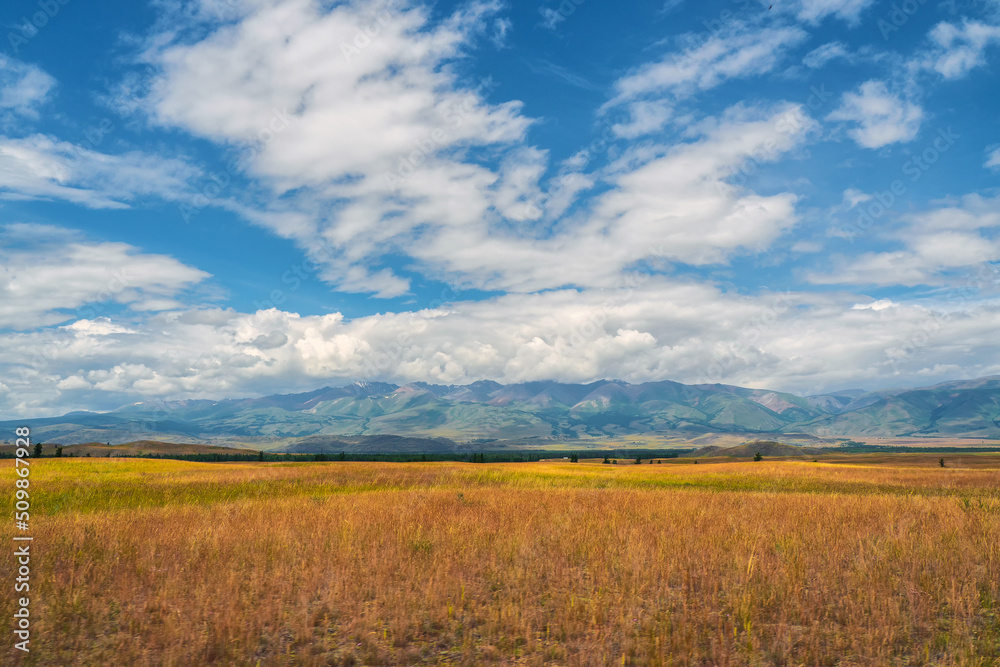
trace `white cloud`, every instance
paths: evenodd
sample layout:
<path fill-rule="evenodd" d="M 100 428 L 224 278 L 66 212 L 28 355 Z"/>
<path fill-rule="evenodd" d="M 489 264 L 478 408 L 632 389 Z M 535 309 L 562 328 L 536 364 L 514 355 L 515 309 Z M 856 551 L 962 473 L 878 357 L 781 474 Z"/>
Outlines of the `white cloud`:
<path fill-rule="evenodd" d="M 821 68 L 831 61 L 838 59 L 852 60 L 852 56 L 844 43 L 837 41 L 824 44 L 808 53 L 803 59 L 803 64 L 812 69 L 817 69 Z"/>
<path fill-rule="evenodd" d="M 190 184 L 200 171 L 181 160 L 150 155 L 136 151 L 115 155 L 102 153 L 40 134 L 19 139 L 0 136 L 0 199 L 59 199 L 92 208 L 127 208 L 130 200 L 143 195 L 151 195 L 166 199 L 176 199 L 191 192 Z"/>
<path fill-rule="evenodd" d="M 859 23 L 862 12 L 869 6 L 873 4 L 875 0 L 799 0 L 788 4 L 788 10 L 795 12 L 799 19 L 816 25 L 824 18 L 828 16 L 835 16 L 853 26 Z"/>
<path fill-rule="evenodd" d="M 774 161 L 802 142 L 814 124 L 797 106 L 738 107 L 693 126 L 685 141 L 629 153 L 630 167 L 587 173 L 571 165 L 543 187 L 549 156 L 524 141 L 532 120 L 522 115 L 517 100 L 490 105 L 485 99 L 504 90 L 486 81 L 473 88 L 459 80 L 452 66 L 488 27 L 496 6 L 481 4 L 433 23 L 425 9 L 402 4 L 376 5 L 342 4 L 328 10 L 309 0 L 261 0 L 237 21 L 223 25 L 194 43 L 171 42 L 147 54 L 162 70 L 147 101 L 155 118 L 224 144 L 243 140 L 280 114 L 282 127 L 249 159 L 250 174 L 272 190 L 272 200 L 226 205 L 296 243 L 323 267 L 321 278 L 346 291 L 364 291 L 387 297 L 405 294 L 410 283 L 383 263 L 387 255 L 408 255 L 415 270 L 459 285 L 518 291 L 613 284 L 624 269 L 659 250 L 663 258 L 697 264 L 727 261 L 733 253 L 760 250 L 796 222 L 792 193 L 759 196 L 741 186 L 740 170 Z M 623 95 L 714 86 L 727 78 L 763 72 L 806 33 L 793 27 L 753 33 L 745 30 L 728 43 L 717 36 L 693 53 L 678 80 L 644 69 L 627 76 L 617 88 Z M 634 99 L 645 130 L 661 125 L 665 111 Z M 358 27 L 387 12 L 378 33 L 356 43 Z M 608 187 L 587 202 L 576 202 L 577 195 L 601 181 Z"/>
<path fill-rule="evenodd" d="M 848 188 L 843 193 L 843 202 L 851 208 L 855 207 L 859 204 L 873 199 L 873 195 L 864 192 L 855 188 Z"/>
<path fill-rule="evenodd" d="M 656 61 L 644 64 L 615 82 L 615 97 L 604 106 L 603 111 L 620 108 L 628 114 L 628 120 L 614 124 L 613 129 L 618 137 L 632 139 L 661 130 L 673 118 L 676 104 L 702 91 L 712 89 L 731 79 L 755 77 L 769 73 L 782 61 L 789 50 L 806 39 L 808 34 L 796 27 L 760 28 L 735 21 L 731 26 L 706 38 L 701 35 L 683 35 L 680 43 L 687 48 L 668 53 Z"/>
<path fill-rule="evenodd" d="M 566 20 L 566 16 L 556 9 L 545 7 L 540 7 L 539 9 L 542 19 L 539 24 L 540 26 L 550 30 L 555 30 L 559 24 Z"/>
<path fill-rule="evenodd" d="M 1000 369 L 994 334 L 1000 324 L 1000 308 L 996 302 L 968 303 L 929 302 L 885 304 L 848 293 L 795 293 L 741 297 L 707 286 L 650 277 L 616 290 L 565 290 L 456 302 L 437 309 L 375 315 L 348 320 L 338 313 L 306 317 L 273 309 L 245 315 L 228 310 L 174 311 L 157 315 L 125 331 L 112 331 L 102 322 L 85 322 L 30 334 L 0 334 L 0 366 L 11 392 L 0 398 L 0 416 L 11 417 L 78 407 L 113 406 L 137 400 L 159 398 L 220 398 L 311 389 L 324 384 L 362 379 L 464 383 L 486 378 L 507 382 L 553 379 L 575 383 L 608 376 L 638 382 L 667 378 L 687 382 L 717 381 L 807 393 L 830 387 L 922 382 L 941 364 L 963 363 L 966 374 L 985 375 Z M 935 323 L 934 343 L 902 359 L 892 354 L 915 331 L 924 331 L 928 322 Z M 38 359 L 38 348 L 50 351 Z M 937 371 L 947 377 L 955 371 Z"/>
<path fill-rule="evenodd" d="M 985 64 L 985 51 L 991 44 L 1000 43 L 1000 26 L 965 19 L 961 26 L 945 22 L 937 24 L 929 33 L 929 37 L 933 44 L 931 51 L 923 57 L 924 66 L 934 70 L 947 79 L 956 79 L 964 76 L 975 67 Z"/>
<path fill-rule="evenodd" d="M 411 254 L 422 261 L 432 275 L 461 284 L 513 291 L 532 291 L 569 285 L 611 287 L 627 267 L 648 258 L 700 265 L 726 261 L 734 252 L 761 251 L 798 220 L 794 211 L 795 196 L 787 192 L 763 197 L 739 186 L 743 170 L 754 170 L 777 159 L 802 142 L 816 124 L 798 106 L 786 105 L 771 109 L 732 108 L 720 118 L 710 119 L 691 128 L 692 141 L 628 153 L 603 175 L 610 188 L 569 221 L 560 221 L 552 233 L 535 238 L 491 233 L 472 225 L 451 229 L 449 234 L 421 237 L 408 248 Z"/>
<path fill-rule="evenodd" d="M 824 274 L 814 273 L 809 276 L 810 281 L 818 284 L 893 285 L 915 286 L 924 284 L 939 285 L 954 282 L 954 272 L 971 275 L 977 271 L 975 267 L 1000 260 L 1000 242 L 993 231 L 1000 226 L 1000 199 L 988 199 L 975 195 L 969 195 L 956 202 L 947 202 L 930 210 L 905 217 L 906 226 L 893 235 L 903 249 L 884 252 L 868 252 L 840 261 L 833 272 Z"/>
<path fill-rule="evenodd" d="M 293 201 L 251 215 L 251 219 L 295 240 L 329 268 L 323 276 L 342 289 L 396 296 L 407 291 L 409 281 L 374 265 L 382 254 L 410 244 L 421 227 L 442 230 L 481 223 L 496 202 L 499 174 L 471 159 L 467 153 L 480 147 L 520 144 L 531 121 L 520 115 L 520 102 L 487 104 L 494 82 L 461 83 L 451 64 L 487 29 L 497 4 L 475 3 L 436 23 L 430 20 L 428 9 L 397 3 L 351 3 L 329 9 L 311 0 L 260 1 L 237 22 L 223 25 L 197 43 L 170 43 L 148 54 L 164 74 L 154 82 L 148 102 L 155 119 L 222 143 L 240 142 L 263 131 L 269 140 L 255 147 L 248 160 L 249 172 L 276 195 L 295 190 Z M 358 26 L 377 26 L 367 35 Z M 266 132 L 273 121 L 281 132 Z"/>
<path fill-rule="evenodd" d="M 613 130 L 617 136 L 626 139 L 632 139 L 661 130 L 671 118 L 673 114 L 672 104 L 664 100 L 654 100 L 648 101 L 640 100 L 629 104 L 630 119 L 626 122 L 613 125 Z"/>
<path fill-rule="evenodd" d="M 915 138 L 919 130 L 923 116 L 923 112 L 919 105 L 890 92 L 884 82 L 873 80 L 862 83 L 857 92 L 845 93 L 840 107 L 827 116 L 828 120 L 851 122 L 858 125 L 847 132 L 863 148 L 879 148 L 893 143 L 910 141 Z"/>
<path fill-rule="evenodd" d="M 984 166 L 988 168 L 995 167 L 1000 167 L 1000 148 L 997 148 L 988 154 Z"/>
<path fill-rule="evenodd" d="M 882 299 L 863 304 L 859 303 L 852 306 L 852 310 L 868 310 L 881 311 L 890 308 L 897 307 L 898 304 L 893 303 L 891 299 Z"/>
<path fill-rule="evenodd" d="M 170 299 L 208 277 L 207 273 L 185 265 L 168 256 L 144 253 L 124 243 L 94 242 L 84 240 L 78 234 L 56 227 L 32 224 L 11 224 L 0 228 L 0 295 L 0 328 L 33 329 L 82 317 L 102 310 L 110 303 L 122 304 L 134 309 L 153 310 L 147 307 L 150 299 Z M 72 330 L 81 335 L 107 334 L 119 326 L 101 320 L 86 326 L 74 323 Z"/>
<path fill-rule="evenodd" d="M 728 79 L 762 75 L 772 70 L 781 60 L 789 49 L 803 42 L 808 34 L 796 27 L 771 28 L 759 29 L 739 24 L 730 30 L 710 36 L 707 40 L 682 51 L 670 53 L 658 61 L 644 65 L 633 73 L 618 80 L 615 85 L 617 95 L 614 104 L 651 94 L 669 94 L 676 97 L 685 96 L 697 91 L 712 89 Z"/>
<path fill-rule="evenodd" d="M 27 64 L 0 54 L 0 119 L 4 112 L 37 118 L 37 107 L 47 100 L 51 91 L 56 85 L 56 80 L 36 66 Z"/>

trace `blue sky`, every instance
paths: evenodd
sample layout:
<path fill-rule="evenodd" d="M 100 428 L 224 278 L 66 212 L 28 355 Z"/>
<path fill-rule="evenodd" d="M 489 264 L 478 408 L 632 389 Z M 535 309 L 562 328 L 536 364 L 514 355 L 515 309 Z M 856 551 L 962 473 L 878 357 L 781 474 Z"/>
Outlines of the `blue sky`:
<path fill-rule="evenodd" d="M 408 2 L 324 3 L 305 0 L 167 0 L 151 3 L 16 2 L 0 12 L 0 403 L 7 417 L 114 408 L 129 401 L 266 394 L 362 380 L 440 382 L 625 379 L 720 382 L 801 392 L 905 386 L 1000 373 L 996 340 L 1000 284 L 1000 93 L 1000 4 L 798 0 L 794 2 Z"/>

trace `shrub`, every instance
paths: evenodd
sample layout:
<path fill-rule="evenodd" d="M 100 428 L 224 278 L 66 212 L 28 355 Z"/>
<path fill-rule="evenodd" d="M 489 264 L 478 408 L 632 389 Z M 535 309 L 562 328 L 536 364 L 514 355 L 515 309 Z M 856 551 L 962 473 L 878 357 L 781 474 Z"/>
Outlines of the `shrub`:
<path fill-rule="evenodd" d="M 753 460 L 755 461 L 759 461 L 763 460 L 763 457 L 760 452 L 757 452 L 755 455 Z"/>

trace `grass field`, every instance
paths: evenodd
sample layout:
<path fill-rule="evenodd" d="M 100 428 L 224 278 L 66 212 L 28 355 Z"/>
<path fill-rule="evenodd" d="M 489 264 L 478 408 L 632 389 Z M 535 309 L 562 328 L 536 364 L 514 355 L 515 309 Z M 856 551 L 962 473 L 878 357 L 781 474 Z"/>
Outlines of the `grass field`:
<path fill-rule="evenodd" d="M 8 647 L 9 665 L 408 665 L 412 664 L 641 665 L 993 665 L 1000 663 L 1000 454 L 948 456 L 942 469 L 936 455 L 839 455 L 818 461 L 668 461 L 658 465 L 579 463 L 474 464 L 456 463 L 327 463 L 211 464 L 139 459 L 44 459 L 32 461 L 32 652 L 26 657 Z M 14 612 L 12 592 L 0 604 L 8 620 Z M 9 547 L 0 559 L 7 574 L 15 568 Z M 0 462 L 10 480 L 10 460 Z"/>

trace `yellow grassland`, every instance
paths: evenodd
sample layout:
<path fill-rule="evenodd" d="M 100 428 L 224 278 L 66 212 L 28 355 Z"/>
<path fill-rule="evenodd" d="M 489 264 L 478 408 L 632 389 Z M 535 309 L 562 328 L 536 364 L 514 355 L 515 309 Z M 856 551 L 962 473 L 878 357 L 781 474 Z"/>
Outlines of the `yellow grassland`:
<path fill-rule="evenodd" d="M 936 455 L 842 456 L 835 461 L 699 462 L 676 460 L 660 465 L 581 463 L 470 464 L 464 463 L 283 463 L 215 464 L 133 459 L 44 459 L 32 461 L 32 652 L 26 656 L 5 647 L 10 664 L 65 665 L 679 665 L 996 665 L 1000 659 L 1000 454 L 954 457 L 941 469 Z M 14 610 L 13 593 L 0 597 L 0 612 L 10 620 Z M 6 573 L 14 571 L 13 548 L 5 548 L 0 560 Z M 2 474 L 12 480 L 11 460 L 4 460 Z"/>

